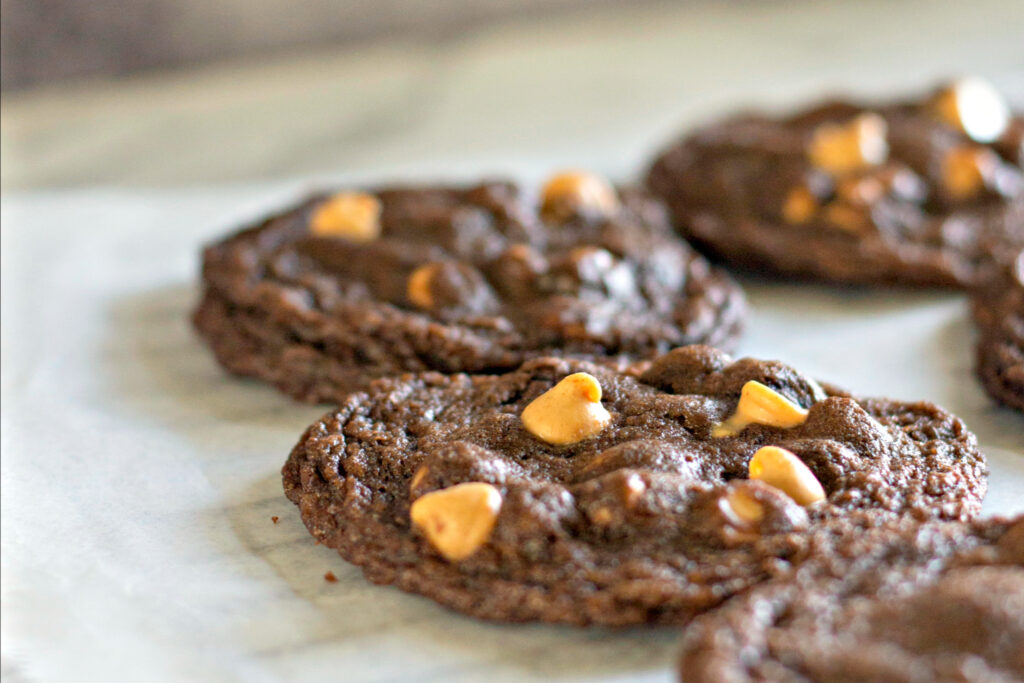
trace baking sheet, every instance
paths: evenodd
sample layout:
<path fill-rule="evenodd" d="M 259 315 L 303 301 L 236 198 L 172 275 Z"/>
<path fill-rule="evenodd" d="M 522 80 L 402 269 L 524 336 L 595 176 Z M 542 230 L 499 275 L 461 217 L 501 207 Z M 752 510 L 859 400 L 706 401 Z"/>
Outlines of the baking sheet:
<path fill-rule="evenodd" d="M 48 681 L 117 680 L 376 681 L 671 680 L 678 633 L 671 629 L 606 630 L 484 624 L 447 611 L 422 598 L 371 584 L 330 550 L 315 545 L 281 490 L 278 471 L 295 439 L 324 408 L 296 405 L 256 382 L 227 377 L 188 328 L 187 316 L 194 301 L 199 244 L 296 193 L 294 184 L 209 190 L 150 192 L 81 191 L 4 198 L 2 217 L 2 639 L 5 678 Z M 971 375 L 972 333 L 963 296 L 890 290 L 876 291 L 745 281 L 754 312 L 740 353 L 779 359 L 860 393 L 934 400 L 962 416 L 978 435 L 992 469 L 985 513 L 1024 512 L 1024 416 L 994 406 Z M 324 581 L 327 570 L 339 577 L 337 584 Z"/>

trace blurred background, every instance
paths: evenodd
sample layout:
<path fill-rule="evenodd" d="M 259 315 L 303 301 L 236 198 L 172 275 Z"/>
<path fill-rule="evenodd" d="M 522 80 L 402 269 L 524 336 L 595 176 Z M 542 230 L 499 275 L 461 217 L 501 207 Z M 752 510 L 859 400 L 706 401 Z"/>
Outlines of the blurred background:
<path fill-rule="evenodd" d="M 659 143 L 702 118 L 745 105 L 784 107 L 824 92 L 845 91 L 878 96 L 925 89 L 944 76 L 975 72 L 988 77 L 1020 104 L 1024 71 L 1024 0 L 981 0 L 971 3 L 931 0 L 669 2 L 649 0 L 288 0 L 2 0 L 2 186 L 6 190 L 90 185 L 182 185 L 351 174 L 511 171 L 539 166 L 584 165 L 618 176 L 634 174 Z"/>
<path fill-rule="evenodd" d="M 530 13 L 546 13 L 576 6 L 601 4 L 601 0 L 435 0 L 416 2 L 400 0 L 290 0 L 284 3 L 277 0 L 91 0 L 5 0 L 2 34 L 3 76 L 4 89 L 24 88 L 37 83 L 95 75 L 121 75 L 148 69 L 193 65 L 215 59 L 234 58 L 402 35 L 442 40 L 472 26 Z"/>

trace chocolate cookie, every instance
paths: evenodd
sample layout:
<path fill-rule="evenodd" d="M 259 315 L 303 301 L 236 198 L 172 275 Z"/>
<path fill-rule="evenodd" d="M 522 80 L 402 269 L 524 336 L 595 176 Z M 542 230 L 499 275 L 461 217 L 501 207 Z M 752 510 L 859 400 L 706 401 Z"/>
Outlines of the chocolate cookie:
<path fill-rule="evenodd" d="M 867 529 L 849 519 L 808 534 L 807 559 L 786 577 L 772 580 L 696 619 L 685 631 L 681 677 L 686 683 L 764 681 L 852 681 L 905 683 L 919 681 L 1024 681 L 1024 516 L 1015 520 L 995 519 L 968 524 L 949 522 L 919 522 L 906 518 Z"/>
<path fill-rule="evenodd" d="M 972 300 L 972 310 L 981 335 L 977 345 L 977 372 L 989 394 L 1008 406 L 1024 412 L 1024 250 L 1016 257 L 1004 271 L 976 291 Z"/>
<path fill-rule="evenodd" d="M 668 149 L 654 163 L 647 177 L 648 187 L 666 200 L 683 235 L 729 262 L 761 271 L 845 283 L 967 287 L 982 281 L 994 258 L 1024 245 L 1024 118 L 1012 116 L 997 92 L 983 82 L 971 79 L 952 84 L 919 101 L 871 105 L 839 101 L 828 102 L 784 119 L 758 114 L 739 116 L 702 129 Z"/>
<path fill-rule="evenodd" d="M 593 175 L 567 172 L 550 180 L 537 203 L 509 183 L 488 183 L 472 187 L 402 188 L 319 196 L 206 249 L 203 270 L 204 295 L 193 321 L 224 366 L 236 373 L 263 378 L 295 398 L 308 401 L 337 400 L 377 378 L 404 372 L 495 373 L 515 368 L 528 358 L 552 353 L 613 363 L 648 358 L 678 345 L 699 342 L 729 346 L 739 332 L 746 305 L 739 287 L 722 271 L 712 267 L 673 233 L 663 205 L 641 190 L 615 189 Z"/>
<path fill-rule="evenodd" d="M 381 380 L 366 393 L 355 394 L 307 430 L 283 469 L 284 487 L 314 537 L 363 569 L 371 580 L 423 594 L 454 609 L 483 618 L 511 621 L 536 620 L 582 624 L 678 623 L 783 570 L 802 546 L 803 531 L 815 522 L 864 510 L 875 516 L 966 518 L 977 512 L 985 490 L 986 465 L 973 436 L 959 419 L 930 403 L 853 398 L 836 388 L 822 386 L 782 363 L 746 359 L 735 361 L 711 347 L 690 345 L 661 356 L 639 377 L 584 361 L 538 358 L 505 375 L 479 376 L 426 374 Z"/>

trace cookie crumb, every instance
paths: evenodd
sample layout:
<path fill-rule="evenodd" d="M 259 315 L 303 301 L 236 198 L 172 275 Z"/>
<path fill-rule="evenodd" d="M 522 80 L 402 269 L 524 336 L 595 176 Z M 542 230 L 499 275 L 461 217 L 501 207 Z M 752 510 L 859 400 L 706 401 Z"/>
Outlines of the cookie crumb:
<path fill-rule="evenodd" d="M 337 583 L 338 581 L 337 577 L 331 571 L 327 571 L 324 576 L 325 581 L 332 583 Z"/>
<path fill-rule="evenodd" d="M 274 524 L 277 524 L 279 521 L 279 516 L 272 516 L 271 519 Z"/>

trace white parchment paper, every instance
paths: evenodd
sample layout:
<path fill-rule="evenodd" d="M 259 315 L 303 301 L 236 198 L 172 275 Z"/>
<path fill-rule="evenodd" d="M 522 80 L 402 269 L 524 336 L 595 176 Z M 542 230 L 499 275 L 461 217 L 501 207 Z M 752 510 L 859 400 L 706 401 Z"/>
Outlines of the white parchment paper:
<path fill-rule="evenodd" d="M 670 629 L 616 631 L 485 624 L 451 613 L 424 599 L 370 584 L 329 549 L 315 546 L 281 489 L 278 471 L 301 430 L 324 410 L 296 405 L 260 384 L 226 376 L 188 328 L 187 316 L 195 300 L 199 245 L 293 194 L 294 186 L 210 191 L 57 193 L 4 199 L 2 218 L 2 640 L 5 678 L 54 681 L 129 680 L 363 681 L 670 680 L 678 633 Z M 860 393 L 934 400 L 967 419 L 989 457 L 991 474 L 987 513 L 1024 512 L 1024 416 L 994 406 L 971 375 L 972 333 L 962 295 L 858 290 L 745 281 L 754 310 L 741 353 L 779 359 Z M 338 576 L 337 584 L 324 582 L 327 570 Z"/>

